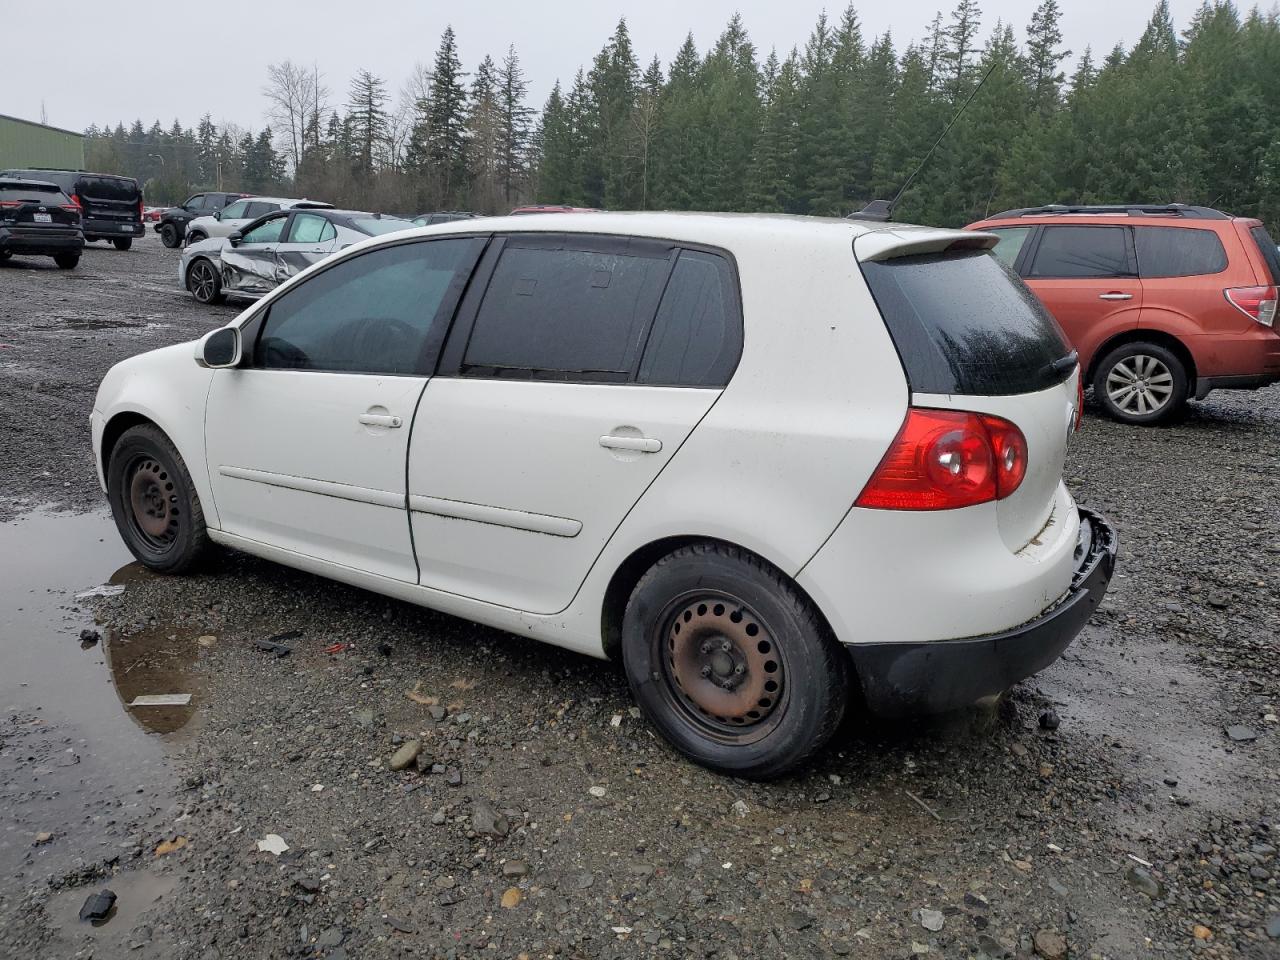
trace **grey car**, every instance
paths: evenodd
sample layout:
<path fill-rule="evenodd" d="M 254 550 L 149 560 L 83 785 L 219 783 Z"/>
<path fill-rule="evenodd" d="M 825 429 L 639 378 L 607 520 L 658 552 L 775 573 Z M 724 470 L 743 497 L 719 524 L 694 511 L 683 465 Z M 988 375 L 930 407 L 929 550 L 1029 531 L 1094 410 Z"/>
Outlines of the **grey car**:
<path fill-rule="evenodd" d="M 209 238 L 189 245 L 183 250 L 179 270 L 179 282 L 202 304 L 220 303 L 228 297 L 256 299 L 328 255 L 369 237 L 412 228 L 412 221 L 368 212 L 326 209 L 294 209 L 268 213 L 227 237 Z"/>

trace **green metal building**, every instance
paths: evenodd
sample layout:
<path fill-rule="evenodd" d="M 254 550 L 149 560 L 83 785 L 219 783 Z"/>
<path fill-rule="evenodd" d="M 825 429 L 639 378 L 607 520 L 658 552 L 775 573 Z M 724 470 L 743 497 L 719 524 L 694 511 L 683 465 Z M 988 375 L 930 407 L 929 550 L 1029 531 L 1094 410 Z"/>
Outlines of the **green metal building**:
<path fill-rule="evenodd" d="M 84 136 L 79 133 L 0 114 L 0 169 L 20 167 L 42 167 L 78 170 L 84 167 Z"/>

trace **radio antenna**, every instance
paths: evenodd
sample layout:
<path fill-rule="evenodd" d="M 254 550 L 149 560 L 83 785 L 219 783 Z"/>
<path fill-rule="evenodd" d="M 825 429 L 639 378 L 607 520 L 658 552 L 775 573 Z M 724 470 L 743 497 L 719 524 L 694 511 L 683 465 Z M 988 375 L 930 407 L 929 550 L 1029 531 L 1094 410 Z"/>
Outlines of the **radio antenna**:
<path fill-rule="evenodd" d="M 969 106 L 1000 62 L 996 60 L 991 65 L 936 139 L 924 157 L 903 183 L 891 200 L 872 200 L 861 210 L 851 214 L 847 218 L 873 221 L 886 222 L 891 219 L 893 211 L 904 193 L 931 158 L 944 138 Z"/>

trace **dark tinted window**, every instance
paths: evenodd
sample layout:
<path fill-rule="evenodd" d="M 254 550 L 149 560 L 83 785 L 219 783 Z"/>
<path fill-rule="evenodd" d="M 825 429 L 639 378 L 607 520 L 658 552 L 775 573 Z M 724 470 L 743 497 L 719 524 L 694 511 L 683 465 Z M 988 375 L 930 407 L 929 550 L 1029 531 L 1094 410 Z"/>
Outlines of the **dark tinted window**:
<path fill-rule="evenodd" d="M 90 175 L 86 174 L 81 176 L 77 184 L 77 190 L 83 196 L 99 199 L 118 201 L 136 202 L 141 196 L 137 182 L 131 179 L 118 177 Z"/>
<path fill-rule="evenodd" d="M 207 199 L 206 195 L 196 195 L 188 199 L 189 200 L 182 206 L 191 211 L 204 211 L 207 207 Z"/>
<path fill-rule="evenodd" d="M 0 201 L 18 201 L 31 200 L 47 204 L 67 204 L 71 202 L 55 184 L 19 184 L 11 182 L 0 181 Z"/>
<path fill-rule="evenodd" d="M 558 248 L 554 237 L 528 241 L 507 241 L 485 293 L 463 357 L 463 372 L 473 376 L 538 377 L 567 380 L 628 380 L 636 364 L 643 337 L 655 313 L 670 266 L 669 254 L 635 255 L 623 240 L 612 245 L 615 250 Z"/>
<path fill-rule="evenodd" d="M 75 193 L 75 184 L 79 177 L 78 173 L 71 171 L 24 169 L 11 169 L 0 172 L 0 176 L 55 183 L 68 195 Z"/>
<path fill-rule="evenodd" d="M 1150 227 L 1140 226 L 1135 229 L 1135 242 L 1140 274 L 1143 278 L 1160 278 L 1216 274 L 1227 268 L 1227 255 L 1218 236 L 1213 230 L 1175 227 Z"/>
<path fill-rule="evenodd" d="M 422 373 L 428 340 L 435 342 L 442 334 L 433 325 L 445 322 L 484 241 L 467 238 L 421 242 L 381 248 L 342 262 L 291 289 L 271 304 L 255 352 L 255 365 L 270 368 L 394 374 Z"/>
<path fill-rule="evenodd" d="M 983 251 L 895 258 L 887 261 L 862 263 L 862 268 L 903 363 L 912 390 L 927 393 L 977 395 L 1007 395 L 1037 391 L 1065 379 L 1073 368 L 1055 369 L 1055 363 L 1071 352 L 1057 324 L 1023 283 L 995 257 Z"/>
<path fill-rule="evenodd" d="M 1251 228 L 1251 234 L 1258 246 L 1270 274 L 1270 280 L 1272 284 L 1280 284 L 1280 251 L 1264 226 L 1259 225 Z"/>
<path fill-rule="evenodd" d="M 658 385 L 725 386 L 740 358 L 742 346 L 742 324 L 731 267 L 723 257 L 705 252 L 682 251 L 668 283 L 644 352 L 639 378 L 641 382 Z"/>
<path fill-rule="evenodd" d="M 268 202 L 251 202 L 247 204 L 246 211 L 242 216 L 255 218 L 280 209 L 279 204 Z"/>
<path fill-rule="evenodd" d="M 1046 226 L 1043 232 L 1028 276 L 1035 278 L 1096 278 L 1133 276 L 1128 250 L 1127 228 L 1118 226 Z"/>

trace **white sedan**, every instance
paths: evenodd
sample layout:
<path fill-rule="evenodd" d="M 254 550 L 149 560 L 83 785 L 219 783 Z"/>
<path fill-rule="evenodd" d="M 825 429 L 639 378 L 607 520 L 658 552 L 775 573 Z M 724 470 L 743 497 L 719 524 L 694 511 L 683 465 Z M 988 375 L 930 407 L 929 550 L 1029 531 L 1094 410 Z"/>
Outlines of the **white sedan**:
<path fill-rule="evenodd" d="M 229 237 L 233 232 L 242 231 L 261 216 L 281 210 L 302 209 L 331 209 L 333 205 L 325 202 L 303 199 L 251 196 L 233 202 L 212 214 L 196 217 L 186 226 L 185 243 L 192 244 L 214 237 Z"/>
<path fill-rule="evenodd" d="M 1080 413 L 1079 365 L 1059 329 L 1021 282 L 988 253 L 994 236 L 896 225 L 790 217 L 603 213 L 589 217 L 508 218 L 445 224 L 367 240 L 297 275 L 204 339 L 136 356 L 112 368 L 101 385 L 91 419 L 94 454 L 121 536 L 140 561 L 161 573 L 191 572 L 215 543 L 591 655 L 621 658 L 640 707 L 669 741 L 698 763 L 742 777 L 773 777 L 805 761 L 833 735 L 853 695 L 881 713 L 946 710 L 994 697 L 1058 657 L 1106 593 L 1117 547 L 1108 523 L 1075 505 L 1061 479 L 1065 448 Z"/>

